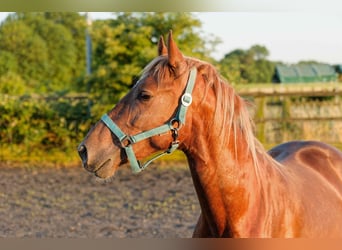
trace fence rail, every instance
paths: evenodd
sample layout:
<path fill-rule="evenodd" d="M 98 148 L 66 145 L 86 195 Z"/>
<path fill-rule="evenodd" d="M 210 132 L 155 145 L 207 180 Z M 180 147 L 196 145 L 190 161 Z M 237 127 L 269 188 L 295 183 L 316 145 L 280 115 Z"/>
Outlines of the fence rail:
<path fill-rule="evenodd" d="M 247 85 L 240 85 L 236 86 L 238 93 L 243 96 L 255 97 L 280 96 L 313 96 L 311 97 L 318 96 L 331 96 L 342 95 L 342 83 L 312 83 L 310 84 L 277 84 L 259 85 L 261 86 L 255 85 L 251 86 Z"/>
<path fill-rule="evenodd" d="M 16 100 L 20 101 L 31 100 L 36 100 L 51 101 L 55 101 L 60 99 L 71 100 L 88 100 L 89 98 L 89 94 L 85 93 L 76 93 L 64 95 L 63 94 L 57 95 L 48 95 L 34 94 L 30 94 L 18 96 L 13 95 L 3 94 L 0 93 L 0 96 L 1 100 Z"/>
<path fill-rule="evenodd" d="M 342 116 L 338 116 L 340 117 L 298 117 L 280 118 L 269 118 L 259 119 L 255 120 L 255 123 L 275 122 L 281 121 L 284 122 L 292 122 L 311 121 L 328 121 L 326 120 L 333 121 L 342 121 Z"/>
<path fill-rule="evenodd" d="M 342 83 L 326 83 L 324 84 L 276 84 L 272 85 L 236 86 L 236 89 L 240 95 L 250 100 L 255 104 L 255 108 L 253 116 L 257 127 L 257 135 L 260 140 L 265 143 L 279 143 L 287 140 L 300 139 L 311 139 L 322 140 L 331 143 L 338 144 L 342 143 Z"/>

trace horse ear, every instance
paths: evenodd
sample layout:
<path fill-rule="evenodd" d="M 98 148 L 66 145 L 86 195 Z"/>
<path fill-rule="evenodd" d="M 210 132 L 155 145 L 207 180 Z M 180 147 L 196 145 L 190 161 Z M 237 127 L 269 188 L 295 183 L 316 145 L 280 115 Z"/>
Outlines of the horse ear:
<path fill-rule="evenodd" d="M 159 56 L 163 55 L 167 55 L 167 48 L 164 42 L 163 36 L 160 36 L 160 38 L 158 44 L 158 54 Z"/>
<path fill-rule="evenodd" d="M 169 33 L 168 42 L 168 56 L 169 63 L 172 67 L 177 68 L 178 65 L 182 62 L 183 62 L 184 58 L 173 39 L 172 35 L 172 31 L 170 29 Z"/>

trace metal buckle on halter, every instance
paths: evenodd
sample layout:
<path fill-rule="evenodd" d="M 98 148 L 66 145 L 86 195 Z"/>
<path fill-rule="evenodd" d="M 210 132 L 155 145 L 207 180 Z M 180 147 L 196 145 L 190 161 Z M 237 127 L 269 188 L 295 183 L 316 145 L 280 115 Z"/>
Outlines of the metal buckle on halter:
<path fill-rule="evenodd" d="M 173 152 L 178 148 L 179 144 L 179 140 L 177 140 L 178 138 L 178 130 L 180 129 L 175 127 L 171 129 L 172 136 L 173 140 L 170 144 L 169 148 L 164 152 L 168 154 L 169 154 Z"/>
<path fill-rule="evenodd" d="M 134 142 L 131 137 L 132 136 L 126 135 L 125 136 L 125 137 L 121 139 L 121 140 L 120 142 L 122 147 L 125 148 L 133 144 L 134 144 Z"/>
<path fill-rule="evenodd" d="M 175 151 L 178 147 L 179 146 L 179 142 L 178 140 L 176 141 L 171 142 L 169 147 L 165 152 L 165 153 L 170 154 Z"/>
<path fill-rule="evenodd" d="M 184 93 L 181 98 L 181 102 L 183 106 L 187 107 L 191 105 L 192 101 L 192 95 L 189 93 Z"/>
<path fill-rule="evenodd" d="M 176 118 L 172 118 L 169 122 L 168 125 L 169 123 L 169 127 L 171 131 L 176 130 L 174 129 L 179 130 L 181 128 L 182 124 L 180 120 Z"/>
<path fill-rule="evenodd" d="M 178 128 L 175 128 L 171 129 L 171 130 L 173 141 L 174 142 L 179 141 L 177 140 L 178 136 Z"/>

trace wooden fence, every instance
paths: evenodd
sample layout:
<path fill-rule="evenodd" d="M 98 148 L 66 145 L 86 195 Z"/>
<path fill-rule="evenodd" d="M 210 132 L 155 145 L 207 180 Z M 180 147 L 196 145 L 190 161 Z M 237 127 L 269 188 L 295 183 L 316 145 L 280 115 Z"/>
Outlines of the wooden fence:
<path fill-rule="evenodd" d="M 324 84 L 284 84 L 244 86 L 236 86 L 238 93 L 242 96 L 254 103 L 255 108 L 251 111 L 256 125 L 256 133 L 259 140 L 265 144 L 275 144 L 290 140 L 297 140 L 301 139 L 310 140 L 318 140 L 337 145 L 342 145 L 342 83 L 326 83 Z"/>

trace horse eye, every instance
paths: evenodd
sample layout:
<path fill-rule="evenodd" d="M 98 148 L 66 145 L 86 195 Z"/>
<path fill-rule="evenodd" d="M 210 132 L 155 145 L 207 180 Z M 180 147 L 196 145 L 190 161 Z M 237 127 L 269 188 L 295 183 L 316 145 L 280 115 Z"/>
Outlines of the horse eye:
<path fill-rule="evenodd" d="M 151 99 L 152 96 L 148 93 L 145 91 L 143 91 L 138 94 L 138 99 L 143 101 L 147 101 Z"/>

